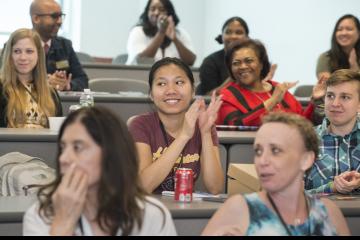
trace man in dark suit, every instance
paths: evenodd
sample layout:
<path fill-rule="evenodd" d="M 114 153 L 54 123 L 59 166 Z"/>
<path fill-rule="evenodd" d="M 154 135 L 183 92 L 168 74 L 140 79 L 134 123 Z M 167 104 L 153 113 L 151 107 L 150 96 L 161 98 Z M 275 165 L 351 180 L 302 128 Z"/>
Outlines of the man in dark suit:
<path fill-rule="evenodd" d="M 71 41 L 62 37 L 57 36 L 58 31 L 62 25 L 62 21 L 65 15 L 62 12 L 60 5 L 54 0 L 34 0 L 30 7 L 30 13 L 33 26 L 33 29 L 38 32 L 42 40 L 46 55 L 46 60 L 49 84 L 60 91 L 83 91 L 83 89 L 88 88 L 88 78 L 81 65 L 72 46 Z"/>

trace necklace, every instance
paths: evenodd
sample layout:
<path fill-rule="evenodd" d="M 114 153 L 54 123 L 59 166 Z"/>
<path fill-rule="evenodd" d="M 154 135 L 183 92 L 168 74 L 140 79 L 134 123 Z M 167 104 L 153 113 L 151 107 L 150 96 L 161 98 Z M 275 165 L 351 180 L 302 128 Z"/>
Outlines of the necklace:
<path fill-rule="evenodd" d="M 275 211 L 282 224 L 286 231 L 289 236 L 292 236 L 292 234 L 290 230 L 281 215 L 276 205 L 273 200 L 269 194 L 270 193 L 266 193 L 266 195 L 269 200 L 271 205 Z M 305 193 L 304 195 L 305 199 L 306 209 L 308 216 L 309 217 L 310 217 L 309 208 L 308 199 Z M 301 219 L 299 218 L 295 218 L 294 220 L 294 224 L 297 225 L 298 225 L 301 223 Z M 307 236 L 309 236 L 311 235 L 310 222 L 308 224 L 308 231 Z"/>

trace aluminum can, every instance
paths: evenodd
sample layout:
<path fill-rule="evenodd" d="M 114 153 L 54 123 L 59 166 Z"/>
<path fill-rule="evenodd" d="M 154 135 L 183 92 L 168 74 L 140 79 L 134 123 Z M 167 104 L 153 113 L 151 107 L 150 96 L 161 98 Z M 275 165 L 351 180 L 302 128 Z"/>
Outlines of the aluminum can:
<path fill-rule="evenodd" d="M 174 199 L 175 201 L 184 202 L 191 202 L 192 200 L 193 186 L 193 170 L 189 168 L 178 168 L 175 174 L 175 189 Z"/>

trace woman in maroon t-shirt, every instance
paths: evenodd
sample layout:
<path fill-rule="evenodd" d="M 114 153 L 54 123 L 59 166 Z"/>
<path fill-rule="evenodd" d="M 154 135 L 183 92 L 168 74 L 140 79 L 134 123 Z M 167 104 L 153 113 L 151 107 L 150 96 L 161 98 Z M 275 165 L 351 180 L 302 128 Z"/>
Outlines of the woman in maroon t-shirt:
<path fill-rule="evenodd" d="M 165 190 L 174 190 L 174 173 L 178 167 L 193 168 L 195 180 L 201 174 L 204 185 L 210 193 L 216 194 L 222 191 L 224 184 L 224 178 L 219 156 L 218 141 L 214 124 L 217 117 L 217 113 L 222 103 L 221 97 L 217 98 L 213 95 L 210 103 L 207 108 L 203 99 L 197 99 L 191 104 L 194 94 L 194 79 L 190 68 L 180 60 L 176 58 L 164 58 L 153 65 L 149 75 L 150 96 L 157 108 L 156 112 L 144 114 L 136 117 L 128 126 L 136 143 L 140 162 L 140 176 L 144 189 L 149 192 L 160 193 Z"/>

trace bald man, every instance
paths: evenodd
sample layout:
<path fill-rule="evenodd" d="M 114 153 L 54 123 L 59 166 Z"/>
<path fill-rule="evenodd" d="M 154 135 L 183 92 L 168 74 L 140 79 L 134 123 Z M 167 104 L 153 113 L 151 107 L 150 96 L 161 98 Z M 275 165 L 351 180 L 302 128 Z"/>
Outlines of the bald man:
<path fill-rule="evenodd" d="M 62 12 L 60 5 L 55 0 L 34 0 L 30 7 L 30 12 L 33 29 L 37 31 L 41 37 L 46 54 L 46 61 L 49 83 L 51 86 L 60 91 L 83 91 L 84 88 L 88 88 L 88 78 L 83 70 L 81 65 L 72 46 L 71 41 L 62 37 L 56 36 L 62 24 L 63 18 L 66 16 Z"/>

